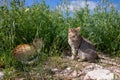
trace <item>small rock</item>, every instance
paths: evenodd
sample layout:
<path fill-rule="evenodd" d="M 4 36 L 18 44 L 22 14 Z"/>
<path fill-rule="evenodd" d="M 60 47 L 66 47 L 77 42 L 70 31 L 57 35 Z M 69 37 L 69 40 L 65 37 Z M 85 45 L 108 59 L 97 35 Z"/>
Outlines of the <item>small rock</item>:
<path fill-rule="evenodd" d="M 82 70 L 82 74 L 85 74 L 91 71 L 99 69 L 102 69 L 103 67 L 99 65 L 95 64 L 91 64 L 87 66 Z"/>
<path fill-rule="evenodd" d="M 94 70 L 89 72 L 85 75 L 84 80 L 92 80 L 90 79 L 99 80 L 114 80 L 114 78 L 115 74 L 110 72 L 109 70 L 103 69 L 97 69 L 99 70 Z"/>
<path fill-rule="evenodd" d="M 25 80 L 25 78 L 15 78 L 15 80 Z"/>
<path fill-rule="evenodd" d="M 114 67 L 107 68 L 113 72 L 120 78 L 120 68 L 115 67 Z"/>
<path fill-rule="evenodd" d="M 68 70 L 68 71 L 72 69 L 69 67 L 67 67 L 66 70 Z"/>
<path fill-rule="evenodd" d="M 51 69 L 52 72 L 57 72 L 59 70 L 56 68 Z"/>
<path fill-rule="evenodd" d="M 82 70 L 78 70 L 77 73 L 78 71 L 78 77 L 81 76 L 82 72 Z"/>
<path fill-rule="evenodd" d="M 0 72 L 0 80 L 2 80 L 4 75 L 4 72 Z"/>
<path fill-rule="evenodd" d="M 66 74 L 67 73 L 68 74 L 72 71 L 71 68 L 72 67 L 68 67 L 62 71 L 61 72 L 62 74 Z"/>
<path fill-rule="evenodd" d="M 71 77 L 75 77 L 74 78 L 78 77 L 78 72 L 75 70 L 71 73 Z"/>
<path fill-rule="evenodd" d="M 85 69 L 92 69 L 90 70 L 97 69 L 102 69 L 103 67 L 97 64 L 94 64 L 94 63 L 90 65 L 85 67 Z"/>

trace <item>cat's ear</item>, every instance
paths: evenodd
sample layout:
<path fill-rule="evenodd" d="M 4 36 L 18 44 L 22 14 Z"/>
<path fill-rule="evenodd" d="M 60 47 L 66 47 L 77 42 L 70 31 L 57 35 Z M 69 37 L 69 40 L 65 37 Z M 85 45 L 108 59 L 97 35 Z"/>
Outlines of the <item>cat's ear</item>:
<path fill-rule="evenodd" d="M 36 38 L 32 41 L 35 43 L 43 40 L 41 39 L 43 38 Z"/>
<path fill-rule="evenodd" d="M 80 31 L 80 27 L 77 27 L 76 30 L 79 31 Z"/>

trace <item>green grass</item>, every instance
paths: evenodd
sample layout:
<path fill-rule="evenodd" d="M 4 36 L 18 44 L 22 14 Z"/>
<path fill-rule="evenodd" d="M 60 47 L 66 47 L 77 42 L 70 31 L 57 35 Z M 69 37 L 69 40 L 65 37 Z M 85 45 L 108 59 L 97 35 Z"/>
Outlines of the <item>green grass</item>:
<path fill-rule="evenodd" d="M 9 6 L 1 6 L 0 9 L 0 57 L 1 61 L 7 66 L 5 68 L 15 67 L 19 68 L 21 64 L 19 66 L 19 62 L 16 61 L 12 55 L 12 51 L 16 45 L 23 43 L 31 43 L 34 38 L 37 38 L 42 37 L 44 41 L 44 46 L 41 52 L 43 53 L 40 57 L 42 56 L 43 61 L 49 56 L 53 56 L 57 55 L 57 56 L 61 55 L 64 50 L 69 49 L 69 46 L 67 40 L 67 29 L 70 27 L 76 27 L 80 26 L 81 28 L 80 34 L 85 37 L 92 41 L 96 46 L 98 50 L 104 52 L 113 56 L 113 55 L 120 56 L 119 51 L 120 53 L 120 13 L 116 8 L 109 6 L 112 3 L 107 4 L 107 2 L 102 2 L 107 5 L 103 9 L 103 5 L 99 5 L 94 11 L 93 9 L 92 14 L 88 8 L 89 7 L 83 8 L 75 12 L 73 17 L 68 17 L 70 12 L 68 11 L 65 15 L 67 16 L 63 16 L 63 14 L 60 10 L 55 10 L 57 9 L 52 10 L 46 5 L 44 1 L 40 4 L 36 3 L 31 6 L 27 7 L 24 7 L 24 3 L 21 2 L 21 4 L 16 4 L 13 0 Z M 106 10 L 110 9 L 109 10 L 109 11 Z"/>

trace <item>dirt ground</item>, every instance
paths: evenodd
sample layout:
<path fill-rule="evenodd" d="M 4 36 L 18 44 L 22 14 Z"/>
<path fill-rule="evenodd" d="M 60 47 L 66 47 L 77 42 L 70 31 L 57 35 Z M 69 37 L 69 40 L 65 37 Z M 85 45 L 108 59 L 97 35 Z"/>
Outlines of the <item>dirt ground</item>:
<path fill-rule="evenodd" d="M 32 67 L 25 67 L 28 69 L 25 71 L 20 71 L 14 70 L 10 72 L 8 72 L 12 75 L 6 78 L 6 77 L 3 79 L 8 80 L 83 80 L 84 77 L 87 72 L 96 68 L 103 68 L 109 70 L 114 73 L 119 77 L 120 77 L 120 68 L 119 64 L 117 65 L 109 64 L 108 62 L 104 63 L 100 62 L 92 63 L 86 62 L 82 62 L 75 60 L 70 60 L 67 56 L 63 57 L 53 56 L 55 57 L 51 57 L 47 58 L 47 60 L 42 64 Z M 106 59 L 114 61 L 115 60 L 113 60 L 108 57 L 106 57 Z M 117 64 L 117 61 L 116 62 Z"/>

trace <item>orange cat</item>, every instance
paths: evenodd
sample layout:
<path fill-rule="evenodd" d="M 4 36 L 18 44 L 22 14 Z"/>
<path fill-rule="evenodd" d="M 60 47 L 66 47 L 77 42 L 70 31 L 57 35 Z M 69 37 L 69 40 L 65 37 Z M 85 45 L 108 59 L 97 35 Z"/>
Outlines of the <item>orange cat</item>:
<path fill-rule="evenodd" d="M 32 44 L 21 44 L 16 47 L 13 51 L 14 56 L 17 60 L 27 64 L 31 63 L 32 62 L 28 62 L 35 57 L 40 51 L 42 47 L 43 43 L 42 39 L 34 39 Z"/>

